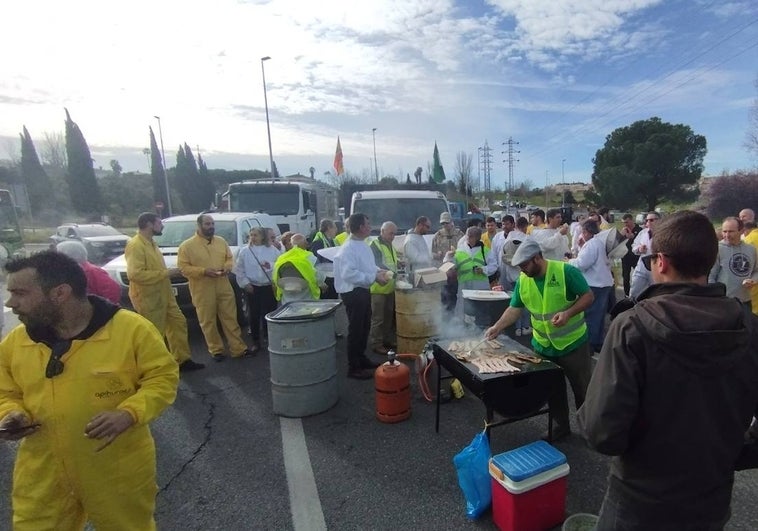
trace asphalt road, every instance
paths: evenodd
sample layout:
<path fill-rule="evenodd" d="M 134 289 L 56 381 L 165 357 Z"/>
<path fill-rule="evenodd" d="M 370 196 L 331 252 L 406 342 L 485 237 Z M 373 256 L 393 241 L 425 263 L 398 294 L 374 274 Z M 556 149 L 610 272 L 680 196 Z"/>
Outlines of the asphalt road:
<path fill-rule="evenodd" d="M 489 511 L 475 521 L 468 520 L 452 459 L 483 428 L 484 408 L 469 392 L 463 398 L 443 405 L 440 434 L 434 432 L 434 405 L 425 401 L 414 378 L 411 419 L 397 424 L 386 424 L 376 421 L 373 382 L 346 379 L 345 339 L 337 341 L 339 403 L 327 412 L 303 419 L 285 419 L 273 414 L 268 355 L 264 351 L 254 358 L 213 363 L 209 360 L 196 322 L 189 322 L 194 359 L 208 363 L 206 370 L 183 375 L 176 403 L 152 425 L 158 449 L 158 494 L 156 519 L 160 530 L 239 530 L 256 529 L 297 530 L 340 529 L 496 529 Z M 567 513 L 597 512 L 605 489 L 608 459 L 586 448 L 580 437 L 573 435 L 555 445 L 567 455 L 571 470 L 568 480 Z M 726 529 L 758 529 L 758 507 L 755 503 L 758 471 L 738 472 L 733 499 L 733 517 Z M 498 453 L 532 442 L 546 430 L 546 417 L 538 417 L 492 430 L 492 452 Z M 10 529 L 10 486 L 15 444 L 0 444 L 0 529 Z M 338 331 L 346 331 L 344 310 L 337 311 Z M 8 327 L 15 320 L 6 314 Z"/>

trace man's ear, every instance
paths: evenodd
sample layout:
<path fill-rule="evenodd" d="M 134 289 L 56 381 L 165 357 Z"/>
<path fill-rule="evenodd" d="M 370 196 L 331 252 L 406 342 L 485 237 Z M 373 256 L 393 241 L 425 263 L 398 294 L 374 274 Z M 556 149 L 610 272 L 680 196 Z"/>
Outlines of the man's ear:
<path fill-rule="evenodd" d="M 70 285 L 65 283 L 54 287 L 49 291 L 49 297 L 53 302 L 58 303 L 62 302 L 70 298 L 72 293 L 72 289 Z"/>

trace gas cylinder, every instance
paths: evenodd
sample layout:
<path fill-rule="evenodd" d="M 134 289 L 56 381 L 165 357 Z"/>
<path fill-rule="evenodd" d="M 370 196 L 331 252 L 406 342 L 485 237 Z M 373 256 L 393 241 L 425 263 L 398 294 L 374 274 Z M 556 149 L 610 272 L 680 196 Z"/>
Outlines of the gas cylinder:
<path fill-rule="evenodd" d="M 410 370 L 406 365 L 397 361 L 395 352 L 391 350 L 388 353 L 388 361 L 376 369 L 375 376 L 376 406 L 376 415 L 379 420 L 386 423 L 394 423 L 402 421 L 410 417 L 411 410 L 410 387 Z"/>

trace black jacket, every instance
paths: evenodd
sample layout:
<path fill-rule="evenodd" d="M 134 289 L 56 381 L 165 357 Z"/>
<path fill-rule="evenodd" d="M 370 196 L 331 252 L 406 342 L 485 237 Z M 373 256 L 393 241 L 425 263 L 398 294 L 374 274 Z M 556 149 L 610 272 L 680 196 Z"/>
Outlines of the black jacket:
<path fill-rule="evenodd" d="M 590 445 L 602 453 L 613 456 L 608 492 L 642 523 L 650 522 L 678 524 L 720 522 L 728 515 L 736 460 L 742 447 L 743 437 L 758 402 L 758 328 L 752 315 L 746 318 L 740 303 L 725 296 L 724 285 L 668 283 L 652 286 L 643 293 L 638 304 L 618 316 L 612 323 L 588 389 L 585 403 L 578 413 L 579 426 Z"/>

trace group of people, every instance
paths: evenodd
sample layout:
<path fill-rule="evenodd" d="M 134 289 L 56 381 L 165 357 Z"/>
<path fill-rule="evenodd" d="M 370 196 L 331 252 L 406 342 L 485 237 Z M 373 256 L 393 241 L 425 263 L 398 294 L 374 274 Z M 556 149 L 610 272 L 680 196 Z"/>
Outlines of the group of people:
<path fill-rule="evenodd" d="M 523 308 L 530 311 L 533 330 L 532 345 L 535 351 L 563 368 L 574 392 L 579 430 L 592 448 L 613 457 L 608 487 L 596 529 L 722 529 L 728 520 L 734 474 L 747 445 L 758 439 L 754 418 L 758 405 L 758 322 L 751 310 L 751 292 L 756 286 L 756 250 L 750 242 L 758 239 L 752 213 L 748 208 L 738 216 L 724 219 L 719 237 L 707 216 L 691 211 L 678 212 L 661 220 L 656 212 L 647 213 L 645 229 L 635 230 L 634 221 L 625 216 L 623 232 L 637 261 L 629 260 L 631 303 L 612 321 L 606 337 L 601 340 L 597 365 L 593 369 L 588 346 L 596 348 L 591 330 L 591 308 L 598 296 L 590 283 L 594 276 L 608 278 L 605 271 L 592 271 L 592 266 L 607 261 L 604 248 L 593 249 L 592 240 L 601 227 L 593 219 L 581 223 L 583 243 L 575 259 L 563 260 L 546 258 L 553 246 L 543 246 L 544 237 L 535 232 L 519 244 L 509 262 L 520 270 L 508 309 L 485 334 L 492 339 L 517 320 Z M 557 426 L 553 438 L 570 434 L 568 407 L 562 392 L 549 400 Z M 634 277 L 641 277 L 645 284 L 640 288 Z"/>

